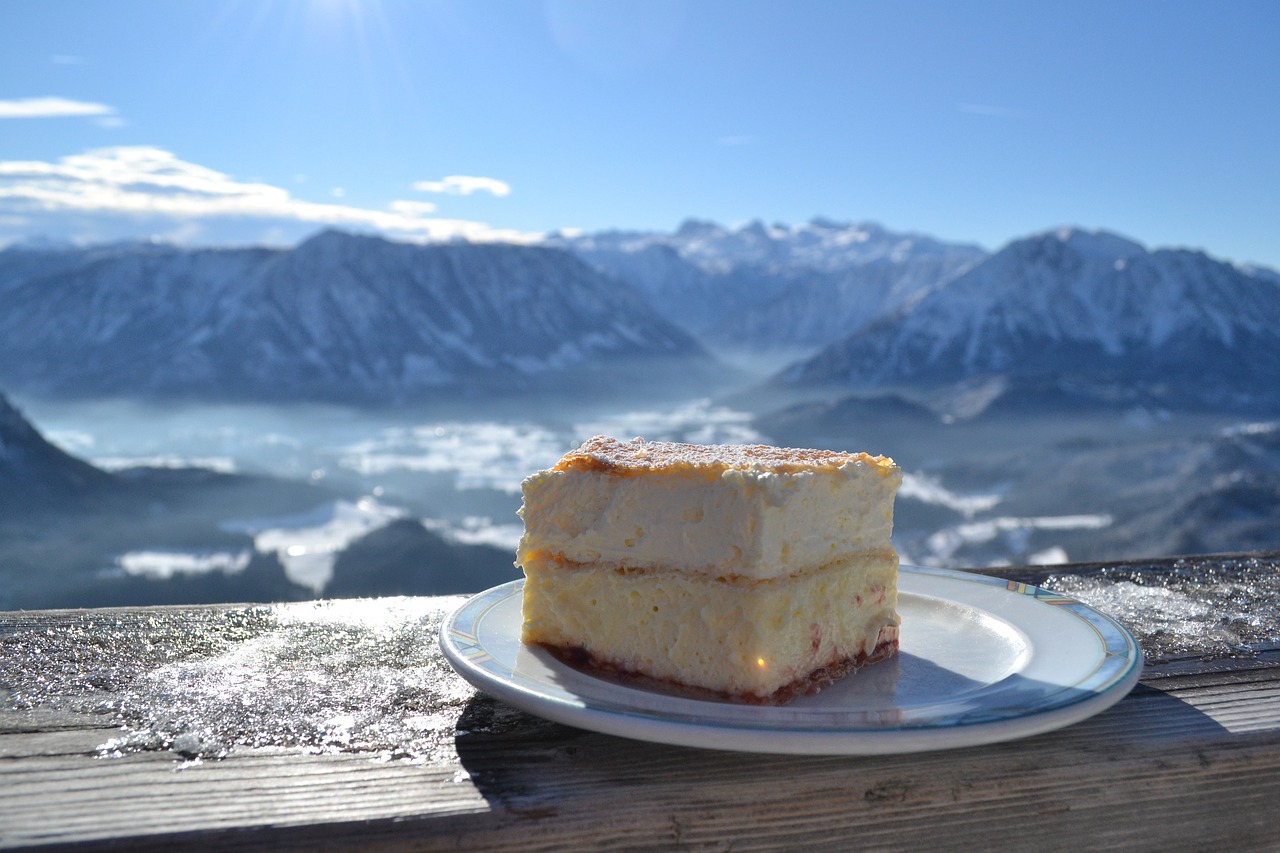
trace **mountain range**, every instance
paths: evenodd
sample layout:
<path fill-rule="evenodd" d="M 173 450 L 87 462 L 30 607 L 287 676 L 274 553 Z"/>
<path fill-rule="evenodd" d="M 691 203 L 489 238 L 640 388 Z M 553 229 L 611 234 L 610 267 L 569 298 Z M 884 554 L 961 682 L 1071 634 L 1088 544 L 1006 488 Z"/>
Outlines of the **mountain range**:
<path fill-rule="evenodd" d="M 327 230 L 290 250 L 246 249 L 183 249 L 167 245 L 133 244 L 88 249 L 34 250 L 14 246 L 0 253 L 0 386 L 10 391 L 52 395 L 401 402 L 430 399 L 445 391 L 480 394 L 557 384 L 609 368 L 649 373 L 674 360 L 683 372 L 709 360 L 692 336 L 655 313 L 631 288 L 600 274 L 564 250 L 509 245 L 413 245 Z"/>
<path fill-rule="evenodd" d="M 669 405 L 735 388 L 756 432 L 775 443 L 887 451 L 913 476 L 900 498 L 896 536 L 908 558 L 930 565 L 976 565 L 1068 554 L 1073 560 L 1277 547 L 1280 435 L 1280 273 L 1225 263 L 1199 251 L 1148 248 L 1119 234 L 1070 228 L 1034 234 L 991 252 L 870 226 L 817 220 L 803 225 L 725 227 L 692 220 L 671 234 L 628 232 L 554 236 L 545 246 L 412 245 L 327 230 L 292 249 L 189 249 L 146 243 L 88 247 L 14 246 L 0 252 L 0 389 L 24 397 L 140 397 L 155 400 L 321 400 L 366 404 L 458 400 L 460 417 L 481 419 L 479 404 L 507 400 L 502 417 L 575 419 L 577 409 L 533 406 L 547 391 L 567 400 L 592 384 L 616 389 L 633 406 L 636 375 L 654 380 Z M 353 498 L 333 479 L 294 481 L 189 468 L 102 470 L 55 447 L 0 395 L 0 608 L 306 598 L 316 593 L 291 579 L 281 558 L 227 519 L 290 517 Z M 487 517 L 502 498 L 446 490 L 336 552 L 327 595 L 468 592 L 512 575 L 510 552 L 447 539 L 418 520 L 475 504 Z M 120 555 L 161 550 L 187 554 L 244 554 L 242 568 L 160 580 L 127 573 Z M 772 374 L 743 390 L 713 360 L 732 349 L 775 354 Z M 403 479 L 424 488 L 430 476 Z"/>
<path fill-rule="evenodd" d="M 1046 379 L 1093 394 L 1145 394 L 1178 405 L 1276 408 L 1280 401 L 1280 289 L 1274 276 L 1239 268 L 1190 250 L 1147 250 L 1131 240 L 1110 233 L 1063 229 L 1015 241 L 963 273 L 918 296 L 911 304 L 788 368 L 778 378 L 784 385 L 861 389 L 907 388 L 926 390 L 987 376 Z"/>
<path fill-rule="evenodd" d="M 988 254 L 975 245 L 947 243 L 924 235 L 892 232 L 873 222 L 843 223 L 817 218 L 800 225 L 751 223 L 733 230 L 707 221 L 688 220 L 672 233 L 621 231 L 551 236 L 547 244 L 565 247 L 594 266 L 627 282 L 648 298 L 655 309 L 722 349 L 813 349 L 836 340 L 905 303 L 917 293 L 948 280 Z"/>
<path fill-rule="evenodd" d="M 1145 401 L 1175 407 L 1280 408 L 1280 273 L 1232 265 L 1188 249 L 1155 250 L 1113 233 L 1066 227 L 1016 240 L 994 253 L 866 223 L 846 224 L 818 219 L 799 226 L 751 224 L 734 229 L 692 219 L 671 233 L 612 231 L 549 237 L 543 246 L 480 244 L 415 245 L 327 230 L 292 249 L 186 249 L 149 243 L 75 248 L 12 247 L 0 252 L 0 389 L 34 395 L 410 403 L 446 398 L 479 400 L 516 392 L 625 388 L 633 394 L 640 381 L 714 394 L 726 377 L 707 352 L 779 353 L 794 357 L 765 388 L 813 397 L 888 390 L 963 407 L 1030 389 L 1050 403 Z"/>

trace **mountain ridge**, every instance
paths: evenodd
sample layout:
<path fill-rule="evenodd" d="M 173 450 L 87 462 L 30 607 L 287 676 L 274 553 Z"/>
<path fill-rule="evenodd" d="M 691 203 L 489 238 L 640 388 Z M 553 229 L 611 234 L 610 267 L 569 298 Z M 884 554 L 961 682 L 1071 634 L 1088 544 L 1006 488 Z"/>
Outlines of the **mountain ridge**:
<path fill-rule="evenodd" d="M 77 250 L 55 255 L 48 271 L 18 279 L 9 250 L 0 257 L 0 382 L 11 390 L 50 396 L 131 395 L 217 399 L 304 399 L 377 404 L 429 399 L 443 392 L 513 392 L 599 371 L 601 363 L 638 373 L 659 368 L 664 360 L 711 364 L 711 358 L 691 335 L 658 315 L 624 283 L 602 276 L 564 250 L 500 244 L 409 244 L 327 230 L 290 249 L 182 249 L 170 246 Z"/>
<path fill-rule="evenodd" d="M 817 348 L 835 340 L 959 272 L 987 254 L 977 245 L 947 242 L 915 232 L 894 232 L 874 222 L 845 223 L 818 217 L 800 225 L 766 225 L 759 220 L 731 229 L 706 220 L 687 219 L 673 232 L 611 230 L 575 235 L 551 235 L 546 243 L 568 249 L 596 267 L 633 285 L 670 319 L 680 322 L 710 342 L 723 347 Z"/>
<path fill-rule="evenodd" d="M 78 507 L 108 498 L 121 487 L 115 476 L 69 454 L 47 441 L 5 395 L 0 392 L 0 485 L 0 512 L 11 517 L 50 507 Z"/>
<path fill-rule="evenodd" d="M 895 388 L 930 389 L 983 376 L 1078 377 L 1086 381 L 1127 384 L 1205 403 L 1247 404 L 1263 397 L 1275 403 L 1280 382 L 1280 286 L 1200 252 L 1181 249 L 1148 250 L 1133 241 L 1106 232 L 1060 229 L 1018 240 L 906 306 L 776 375 L 775 382 L 786 387 Z"/>
<path fill-rule="evenodd" d="M 998 377 L 1050 379 L 1095 396 L 1131 385 L 1138 398 L 1245 406 L 1279 383 L 1280 273 L 1261 267 L 1239 267 L 1187 249 L 1155 249 L 1113 232 L 1065 226 L 1015 240 L 995 253 L 868 224 L 816 219 L 798 226 L 751 224 L 734 229 L 690 219 L 672 233 L 615 230 L 557 237 L 541 247 L 457 242 L 421 245 L 324 229 L 292 249 L 187 249 L 150 242 L 81 248 L 15 247 L 0 251 L 0 385 L 25 394 L 206 399 L 307 400 L 378 405 L 600 388 L 632 387 L 636 376 L 693 389 L 717 371 L 707 350 L 760 354 L 765 365 L 800 355 L 770 383 L 776 388 L 852 391 L 902 388 L 911 392 Z"/>

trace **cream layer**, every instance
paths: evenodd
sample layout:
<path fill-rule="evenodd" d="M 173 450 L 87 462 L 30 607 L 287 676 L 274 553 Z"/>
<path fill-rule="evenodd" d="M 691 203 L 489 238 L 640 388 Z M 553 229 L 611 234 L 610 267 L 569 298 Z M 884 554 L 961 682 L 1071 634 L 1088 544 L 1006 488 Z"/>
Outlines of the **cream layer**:
<path fill-rule="evenodd" d="M 779 578 L 844 559 L 850 554 L 891 551 L 894 497 L 902 474 L 893 462 L 865 456 L 814 471 L 781 472 L 754 468 L 720 470 L 692 467 L 650 471 L 641 476 L 572 467 L 539 472 L 524 481 L 521 515 L 526 525 L 516 560 L 522 566 L 550 557 L 611 568 L 668 568 L 715 577 Z"/>
<path fill-rule="evenodd" d="M 738 698 L 767 700 L 780 691 L 806 682 L 815 672 L 870 656 L 879 644 L 896 644 L 899 621 L 896 611 L 898 558 L 892 551 L 858 556 L 816 571 L 765 580 L 727 580 L 675 571 L 606 570 L 572 565 L 552 559 L 535 559 L 524 564 L 523 641 L 573 652 L 585 652 L 595 664 Z"/>

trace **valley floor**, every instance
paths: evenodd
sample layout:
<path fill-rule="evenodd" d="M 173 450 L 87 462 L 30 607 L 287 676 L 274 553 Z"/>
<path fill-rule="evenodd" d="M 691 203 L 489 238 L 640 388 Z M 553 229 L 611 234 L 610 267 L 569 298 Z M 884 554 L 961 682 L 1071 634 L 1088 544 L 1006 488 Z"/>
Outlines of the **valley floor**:
<path fill-rule="evenodd" d="M 707 443 L 759 442 L 870 451 L 895 457 L 906 473 L 896 510 L 895 543 L 905 564 L 958 568 L 1280 548 L 1280 422 L 1140 410 L 1026 413 L 947 422 L 920 408 L 857 399 L 774 405 L 734 396 L 731 406 L 707 399 L 581 406 L 492 405 L 468 418 L 466 409 L 376 412 L 331 407 L 217 406 L 151 407 L 119 402 L 74 403 L 19 402 L 37 428 L 62 448 L 132 481 L 131 498 L 100 511 L 44 512 L 0 524 L 0 571 L 8 582 L 0 608 L 301 599 L 324 595 L 436 594 L 475 591 L 519 575 L 513 565 L 520 481 L 593 433 Z"/>

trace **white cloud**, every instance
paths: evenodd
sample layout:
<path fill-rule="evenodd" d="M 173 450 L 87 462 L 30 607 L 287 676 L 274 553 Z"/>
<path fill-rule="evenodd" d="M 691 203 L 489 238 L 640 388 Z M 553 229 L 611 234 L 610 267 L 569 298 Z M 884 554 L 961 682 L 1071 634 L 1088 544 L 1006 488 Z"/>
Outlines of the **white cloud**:
<path fill-rule="evenodd" d="M 105 221 L 119 226 L 120 220 L 146 220 L 152 232 L 174 233 L 176 225 L 251 220 L 265 227 L 323 225 L 371 230 L 408 238 L 528 242 L 539 235 L 491 228 L 486 223 L 428 217 L 435 207 L 419 203 L 394 202 L 386 211 L 294 198 L 287 189 L 259 181 L 239 181 L 226 174 L 182 159 L 159 147 L 136 146 L 97 149 L 51 161 L 0 161 L 0 215 L 28 219 L 48 232 L 66 231 L 70 219 L 79 224 L 80 233 L 57 234 L 71 239 L 113 230 L 101 227 Z"/>
<path fill-rule="evenodd" d="M 457 195 L 469 195 L 478 191 L 488 192 L 497 197 L 505 197 L 511 192 L 508 184 L 500 180 L 486 177 L 464 176 L 448 176 L 439 181 L 420 181 L 413 184 L 413 189 L 423 192 L 452 194 Z"/>
<path fill-rule="evenodd" d="M 115 114 L 115 109 L 107 105 L 91 102 L 78 101 L 57 97 L 40 97 L 8 100 L 0 100 L 0 119 L 9 118 L 42 118 L 88 116 L 111 116 Z"/>
<path fill-rule="evenodd" d="M 389 206 L 392 211 L 406 215 L 417 216 L 431 214 L 437 212 L 437 204 L 430 202 L 426 202 L 406 200 L 397 200 L 392 202 Z"/>

